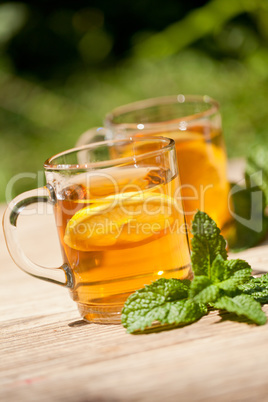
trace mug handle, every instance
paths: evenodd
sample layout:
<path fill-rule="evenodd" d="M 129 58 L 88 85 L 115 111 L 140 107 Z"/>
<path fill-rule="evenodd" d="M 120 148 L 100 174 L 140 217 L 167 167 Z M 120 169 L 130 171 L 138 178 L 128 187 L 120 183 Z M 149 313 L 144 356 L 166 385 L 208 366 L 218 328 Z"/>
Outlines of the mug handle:
<path fill-rule="evenodd" d="M 73 278 L 67 263 L 57 268 L 47 268 L 35 263 L 28 258 L 24 252 L 20 244 L 17 229 L 17 221 L 20 214 L 26 206 L 36 203 L 41 203 L 39 202 L 48 203 L 54 205 L 56 201 L 56 197 L 52 186 L 48 184 L 44 187 L 28 191 L 18 196 L 11 201 L 6 210 L 3 219 L 3 226 L 6 243 L 10 254 L 14 262 L 24 271 L 34 277 L 60 285 L 69 288 L 73 288 Z"/>

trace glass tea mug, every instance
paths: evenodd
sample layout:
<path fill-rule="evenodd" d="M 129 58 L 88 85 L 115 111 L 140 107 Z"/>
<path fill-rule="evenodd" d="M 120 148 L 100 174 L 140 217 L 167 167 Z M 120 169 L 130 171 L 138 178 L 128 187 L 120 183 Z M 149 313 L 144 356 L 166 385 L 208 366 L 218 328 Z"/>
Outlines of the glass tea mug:
<path fill-rule="evenodd" d="M 180 186 L 176 157 L 175 142 L 171 139 L 145 136 L 141 138 L 117 139 L 95 143 L 65 151 L 49 159 L 44 163 L 47 186 L 18 195 L 9 205 L 4 215 L 4 229 L 7 246 L 14 261 L 22 269 L 33 276 L 68 288 L 71 296 L 76 303 L 83 319 L 98 323 L 120 323 L 120 313 L 126 299 L 134 291 L 159 278 L 178 278 L 183 279 L 192 277 L 187 234 L 185 227 L 184 214 L 179 194 Z M 63 265 L 55 269 L 42 267 L 32 261 L 25 255 L 19 242 L 17 231 L 18 217 L 25 207 L 34 203 L 49 203 L 53 205 L 56 225 L 61 246 Z"/>
<path fill-rule="evenodd" d="M 148 135 L 156 135 L 168 137 L 174 139 L 176 149 L 181 181 L 181 189 L 187 224 L 189 229 L 194 215 L 197 209 L 207 212 L 216 222 L 226 236 L 233 219 L 229 210 L 229 193 L 230 189 L 227 177 L 227 160 L 221 125 L 221 117 L 218 103 L 214 100 L 207 96 L 192 96 L 176 95 L 145 100 L 122 106 L 115 109 L 106 115 L 104 123 L 106 128 L 100 128 L 94 140 L 101 138 L 121 138 Z M 92 141 L 92 133 L 90 129 L 81 136 L 78 142 L 80 145 Z"/>

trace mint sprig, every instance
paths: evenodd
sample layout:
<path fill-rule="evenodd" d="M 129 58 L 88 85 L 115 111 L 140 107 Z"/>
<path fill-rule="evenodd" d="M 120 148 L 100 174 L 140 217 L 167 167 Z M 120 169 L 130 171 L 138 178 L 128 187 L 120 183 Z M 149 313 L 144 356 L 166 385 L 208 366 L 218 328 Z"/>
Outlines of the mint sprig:
<path fill-rule="evenodd" d="M 191 261 L 194 278 L 191 283 L 189 280 L 169 279 L 162 278 L 137 291 L 128 298 L 122 311 L 122 324 L 126 327 L 128 332 L 143 331 L 148 328 L 154 323 L 165 325 L 182 325 L 191 324 L 207 314 L 208 307 L 221 310 L 245 317 L 252 322 L 262 326 L 266 321 L 266 316 L 262 310 L 260 303 L 268 302 L 268 274 L 260 278 L 252 278 L 251 273 L 251 267 L 246 261 L 238 259 L 232 260 L 227 259 L 226 243 L 216 224 L 205 212 L 197 211 L 192 224 L 193 232 Z"/>

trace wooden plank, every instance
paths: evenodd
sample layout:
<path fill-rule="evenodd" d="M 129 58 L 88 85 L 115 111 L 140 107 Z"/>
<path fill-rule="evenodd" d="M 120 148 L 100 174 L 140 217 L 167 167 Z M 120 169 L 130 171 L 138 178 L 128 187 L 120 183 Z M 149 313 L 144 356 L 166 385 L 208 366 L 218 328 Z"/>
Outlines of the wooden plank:
<path fill-rule="evenodd" d="M 0 391 L 7 400 L 33 400 L 38 396 L 38 400 L 95 400 L 155 400 L 179 398 L 183 400 L 212 400 L 216 398 L 230 398 L 237 394 L 243 400 L 260 397 L 267 392 L 267 365 L 268 352 L 266 346 L 268 339 L 267 327 L 257 327 L 242 323 L 221 320 L 216 313 L 212 313 L 195 324 L 188 327 L 160 333 L 141 336 L 126 335 L 122 327 L 85 324 L 75 320 L 75 315 L 64 313 L 48 317 L 37 317 L 31 320 L 19 320 L 1 330 L 6 340 L 1 340 L 1 365 L 5 372 Z"/>

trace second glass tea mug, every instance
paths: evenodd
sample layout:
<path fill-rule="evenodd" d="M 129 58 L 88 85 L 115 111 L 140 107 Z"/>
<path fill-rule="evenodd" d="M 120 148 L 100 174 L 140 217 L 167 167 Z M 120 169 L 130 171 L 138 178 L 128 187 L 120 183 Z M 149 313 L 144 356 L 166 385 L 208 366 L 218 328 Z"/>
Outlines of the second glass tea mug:
<path fill-rule="evenodd" d="M 77 144 L 81 145 L 103 139 L 121 138 L 122 139 L 135 136 L 152 135 L 166 136 L 174 139 L 181 182 L 181 193 L 183 200 L 186 219 L 189 234 L 193 217 L 197 210 L 202 210 L 209 214 L 227 237 L 233 220 L 230 210 L 231 203 L 230 196 L 230 187 L 227 176 L 227 159 L 221 124 L 221 118 L 218 102 L 207 96 L 177 95 L 144 100 L 119 107 L 107 114 L 104 121 L 105 127 L 99 128 L 96 135 L 95 130 L 88 130 L 78 140 Z"/>

